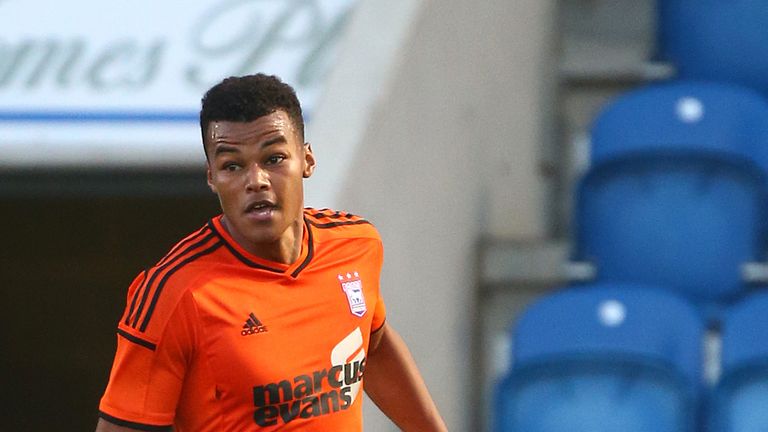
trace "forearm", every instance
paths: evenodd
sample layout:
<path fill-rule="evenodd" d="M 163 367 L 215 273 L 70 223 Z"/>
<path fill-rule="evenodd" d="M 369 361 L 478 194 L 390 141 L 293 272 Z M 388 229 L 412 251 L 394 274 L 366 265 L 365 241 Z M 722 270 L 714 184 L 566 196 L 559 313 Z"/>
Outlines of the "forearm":
<path fill-rule="evenodd" d="M 407 432 L 412 431 L 426 432 L 433 431 L 446 431 L 447 429 L 433 401 L 410 353 L 404 341 L 393 329 L 386 325 L 379 331 L 384 332 L 378 345 L 371 350 L 366 361 L 364 384 L 365 391 L 378 407 L 402 430 Z"/>

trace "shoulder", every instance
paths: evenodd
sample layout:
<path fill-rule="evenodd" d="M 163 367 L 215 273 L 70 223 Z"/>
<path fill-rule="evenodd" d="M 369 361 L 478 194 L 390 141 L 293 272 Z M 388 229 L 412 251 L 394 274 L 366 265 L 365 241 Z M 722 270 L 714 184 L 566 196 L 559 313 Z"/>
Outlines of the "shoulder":
<path fill-rule="evenodd" d="M 217 260 L 217 253 L 223 245 L 222 240 L 208 224 L 179 241 L 165 256 L 151 267 L 143 271 L 134 281 L 129 290 L 125 314 L 120 324 L 130 331 L 158 336 L 162 333 L 167 319 L 175 310 L 183 297 L 195 288 L 197 280 L 213 269 Z"/>
<path fill-rule="evenodd" d="M 305 208 L 304 213 L 305 219 L 310 226 L 314 228 L 322 240 L 337 239 L 368 239 L 381 242 L 380 236 L 374 225 L 368 220 L 360 216 L 347 212 L 328 209 L 323 209 Z"/>

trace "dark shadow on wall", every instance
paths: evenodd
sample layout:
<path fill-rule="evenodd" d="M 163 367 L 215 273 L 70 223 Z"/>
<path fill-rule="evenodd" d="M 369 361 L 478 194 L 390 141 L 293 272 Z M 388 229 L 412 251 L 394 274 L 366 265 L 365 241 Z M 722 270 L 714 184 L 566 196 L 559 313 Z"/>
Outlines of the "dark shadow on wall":
<path fill-rule="evenodd" d="M 12 431 L 89 431 L 95 428 L 99 399 L 106 385 L 116 344 L 115 327 L 124 307 L 128 285 L 136 274 L 162 257 L 173 244 L 220 212 L 216 198 L 207 188 L 203 171 L 165 173 L 132 171 L 118 172 L 0 172 L 0 325 L 1 410 L 0 429 Z"/>

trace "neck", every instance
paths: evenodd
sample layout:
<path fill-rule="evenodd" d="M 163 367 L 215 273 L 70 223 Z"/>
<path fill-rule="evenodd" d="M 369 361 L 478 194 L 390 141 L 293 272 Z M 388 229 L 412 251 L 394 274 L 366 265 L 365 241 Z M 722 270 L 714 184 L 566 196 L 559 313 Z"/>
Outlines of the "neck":
<path fill-rule="evenodd" d="M 268 241 L 255 243 L 250 241 L 237 233 L 237 230 L 232 229 L 229 222 L 225 216 L 221 218 L 222 225 L 237 243 L 247 251 L 254 255 L 267 260 L 284 264 L 292 264 L 300 257 L 303 238 L 303 218 L 299 218 L 286 229 L 279 238 L 273 241 Z"/>
<path fill-rule="evenodd" d="M 296 261 L 299 257 L 301 253 L 303 234 L 303 226 L 302 219 L 299 219 L 290 226 L 272 248 L 268 248 L 269 257 L 265 256 L 264 258 L 285 264 L 290 264 Z"/>

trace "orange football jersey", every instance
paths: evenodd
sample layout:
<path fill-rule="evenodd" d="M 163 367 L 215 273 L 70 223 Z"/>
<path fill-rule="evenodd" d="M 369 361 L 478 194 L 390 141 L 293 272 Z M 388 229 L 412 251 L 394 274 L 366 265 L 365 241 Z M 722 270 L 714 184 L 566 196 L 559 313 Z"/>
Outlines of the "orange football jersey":
<path fill-rule="evenodd" d="M 380 237 L 373 226 L 360 217 L 328 210 L 305 209 L 302 251 L 298 260 L 289 266 L 255 257 L 239 246 L 223 228 L 220 215 L 176 245 L 158 264 L 140 274 L 129 287 L 126 309 L 118 325 L 117 351 L 107 388 L 99 406 L 100 416 L 115 424 L 142 430 L 211 431 L 293 430 L 312 431 L 353 431 L 362 429 L 362 383 L 370 335 L 384 325 L 385 307 L 378 288 L 383 255 Z"/>

